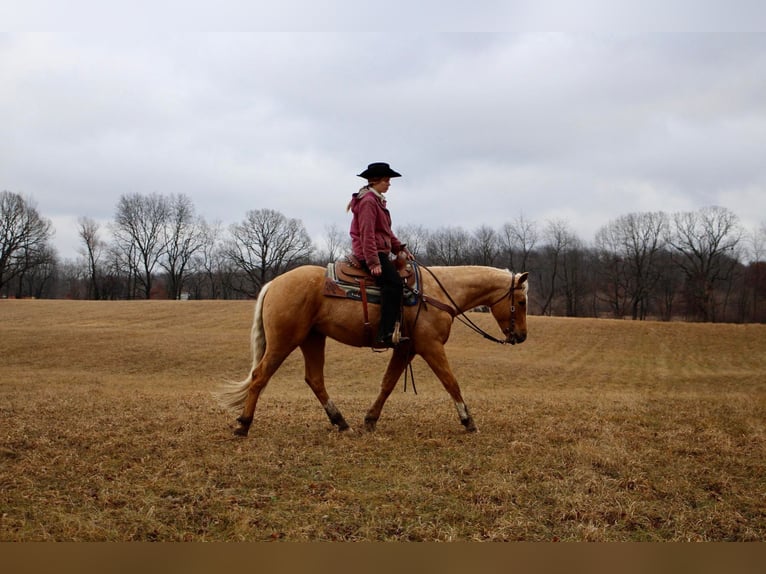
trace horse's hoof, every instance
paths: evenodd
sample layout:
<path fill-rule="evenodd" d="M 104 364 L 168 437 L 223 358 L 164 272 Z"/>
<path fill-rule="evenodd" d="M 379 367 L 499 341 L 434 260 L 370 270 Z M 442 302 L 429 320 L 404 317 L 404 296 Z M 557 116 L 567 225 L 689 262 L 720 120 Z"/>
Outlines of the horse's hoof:
<path fill-rule="evenodd" d="M 464 426 L 467 433 L 474 433 L 478 432 L 478 429 L 472 419 L 470 419 L 466 421 L 461 421 Z"/>
<path fill-rule="evenodd" d="M 365 423 L 365 427 L 366 431 L 370 432 L 374 432 L 376 429 L 376 421 L 370 420 L 366 420 Z"/>
<path fill-rule="evenodd" d="M 236 429 L 235 429 L 233 434 L 236 436 L 244 437 L 248 436 L 249 428 L 245 427 L 240 427 Z"/>

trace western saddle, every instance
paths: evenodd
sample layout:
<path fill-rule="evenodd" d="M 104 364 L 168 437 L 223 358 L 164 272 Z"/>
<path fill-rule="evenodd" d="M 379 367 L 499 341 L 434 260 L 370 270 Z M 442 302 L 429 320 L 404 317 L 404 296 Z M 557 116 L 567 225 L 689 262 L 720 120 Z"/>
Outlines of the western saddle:
<path fill-rule="evenodd" d="M 368 303 L 379 304 L 381 300 L 381 293 L 375 279 L 353 254 L 348 254 L 344 260 L 339 260 L 328 264 L 326 274 L 324 286 L 324 295 L 332 297 L 346 298 L 362 302 L 365 336 L 369 345 L 373 346 L 372 328 L 369 321 Z M 416 305 L 418 301 L 418 291 L 419 275 L 416 271 L 416 264 L 409 262 L 403 254 L 394 261 L 403 284 L 403 304 L 409 306 Z"/>

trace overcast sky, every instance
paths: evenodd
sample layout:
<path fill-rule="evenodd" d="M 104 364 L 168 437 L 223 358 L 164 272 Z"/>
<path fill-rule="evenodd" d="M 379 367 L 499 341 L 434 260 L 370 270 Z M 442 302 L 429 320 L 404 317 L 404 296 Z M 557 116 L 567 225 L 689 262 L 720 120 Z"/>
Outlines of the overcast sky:
<path fill-rule="evenodd" d="M 348 228 L 347 201 L 364 181 L 355 176 L 371 161 L 386 161 L 405 176 L 394 181 L 388 198 L 395 225 L 460 226 L 470 231 L 484 224 L 495 228 L 522 216 L 543 226 L 549 220 L 566 221 L 582 240 L 590 243 L 599 227 L 624 214 L 649 211 L 687 211 L 717 204 L 736 213 L 745 228 L 754 229 L 766 221 L 766 34 L 716 29 L 715 15 L 696 30 L 672 31 L 572 29 L 568 32 L 469 32 L 471 25 L 441 26 L 445 33 L 426 26 L 351 26 L 349 20 L 373 22 L 383 3 L 367 10 L 359 4 L 340 29 L 312 33 L 309 11 L 287 32 L 207 33 L 204 11 L 184 11 L 185 31 L 91 32 L 86 11 L 77 2 L 65 16 L 85 28 L 68 33 L 0 34 L 0 188 L 30 197 L 55 227 L 54 245 L 65 259 L 77 256 L 76 220 L 80 215 L 110 222 L 121 194 L 185 193 L 208 222 L 239 223 L 248 210 L 270 208 L 302 221 L 314 239 L 324 237 L 326 225 Z M 433 2 L 423 2 L 413 21 L 423 23 Z M 37 29 L 50 29 L 59 15 L 50 11 Z"/>

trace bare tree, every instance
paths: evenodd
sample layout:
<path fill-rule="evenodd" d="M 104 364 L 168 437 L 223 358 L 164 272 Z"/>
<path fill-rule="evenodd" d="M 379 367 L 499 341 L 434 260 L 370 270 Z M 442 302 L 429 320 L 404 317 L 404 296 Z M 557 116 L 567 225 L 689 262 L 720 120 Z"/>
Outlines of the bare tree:
<path fill-rule="evenodd" d="M 169 213 L 168 200 L 157 193 L 149 195 L 133 194 L 121 196 L 117 207 L 114 230 L 115 239 L 137 281 L 143 289 L 143 294 L 146 299 L 150 299 L 153 283 L 153 273 L 166 248 L 166 238 L 164 232 Z"/>
<path fill-rule="evenodd" d="M 103 274 L 100 291 L 103 299 L 114 300 L 133 297 L 135 293 L 133 289 L 134 274 L 132 270 L 133 268 L 128 265 L 124 251 L 114 242 L 107 245 L 103 255 L 103 265 L 102 263 Z"/>
<path fill-rule="evenodd" d="M 57 266 L 57 260 L 56 253 L 53 247 L 46 243 L 36 249 L 23 249 L 24 257 L 23 271 L 16 278 L 17 296 L 29 296 L 37 298 L 49 297 L 52 293 L 52 288 L 55 281 Z"/>
<path fill-rule="evenodd" d="M 759 229 L 753 231 L 750 238 L 750 250 L 749 257 L 750 263 L 747 270 L 747 277 L 746 285 L 751 291 L 750 298 L 751 316 L 754 321 L 758 321 L 760 316 L 760 304 L 763 300 L 766 293 L 766 222 L 760 224 Z"/>
<path fill-rule="evenodd" d="M 759 309 L 762 296 L 766 293 L 766 222 L 762 222 L 759 228 L 752 230 L 748 235 L 748 257 L 749 263 L 746 273 L 746 282 L 744 286 L 749 293 L 749 304 L 751 316 L 755 319 L 760 313 Z"/>
<path fill-rule="evenodd" d="M 616 224 L 610 224 L 601 228 L 597 233 L 595 239 L 598 260 L 599 294 L 600 298 L 606 302 L 613 316 L 619 318 L 623 317 L 626 313 L 630 288 L 628 284 L 629 274 L 626 269 L 627 262 L 623 252 L 623 245 L 622 232 Z"/>
<path fill-rule="evenodd" d="M 226 245 L 226 254 L 249 279 L 249 285 L 242 287 L 249 295 L 255 296 L 263 285 L 272 278 L 308 260 L 313 250 L 311 240 L 301 221 L 296 219 L 289 219 L 279 212 L 268 209 L 248 211 L 243 223 L 230 225 L 231 240 Z"/>
<path fill-rule="evenodd" d="M 18 194 L 3 190 L 0 194 L 0 291 L 13 279 L 25 274 L 32 267 L 48 260 L 53 253 L 47 243 L 53 234 L 51 222 L 41 217 L 32 202 Z"/>
<path fill-rule="evenodd" d="M 581 239 L 570 230 L 566 229 L 564 239 L 564 248 L 560 260 L 559 289 L 565 304 L 565 315 L 569 317 L 577 317 L 583 314 L 583 304 L 586 293 L 588 262 L 587 252 Z"/>
<path fill-rule="evenodd" d="M 743 237 L 745 245 L 746 253 L 745 259 L 749 262 L 766 261 L 766 221 L 758 227 L 743 233 Z"/>
<path fill-rule="evenodd" d="M 91 299 L 102 299 L 99 277 L 101 273 L 101 259 L 103 251 L 106 245 L 99 236 L 100 224 L 91 218 L 81 216 L 78 220 L 78 233 L 83 242 L 81 253 L 86 259 L 88 283 L 86 298 Z"/>
<path fill-rule="evenodd" d="M 704 321 L 716 321 L 716 302 L 714 296 L 714 291 L 717 284 L 729 280 L 737 262 L 733 256 L 742 236 L 736 215 L 727 209 L 719 207 L 708 207 L 695 212 L 676 213 L 673 217 L 673 224 L 668 236 L 668 242 L 673 250 L 675 263 L 683 270 L 686 280 L 686 296 L 690 314 L 697 319 Z"/>
<path fill-rule="evenodd" d="M 558 294 L 562 292 L 562 271 L 567 250 L 575 246 L 574 242 L 578 240 L 570 230 L 567 222 L 559 220 L 552 220 L 547 222 L 544 234 L 546 242 L 540 255 L 540 263 L 537 272 L 541 303 L 540 313 L 544 315 L 552 315 L 554 298 Z"/>
<path fill-rule="evenodd" d="M 205 241 L 205 229 L 203 219 L 196 215 L 192 201 L 185 194 L 178 194 L 170 197 L 167 203 L 167 220 L 163 230 L 165 251 L 164 257 L 160 259 L 160 266 L 167 272 L 168 280 L 168 297 L 172 299 L 180 299 L 183 288 L 185 276 L 192 258 L 195 253 L 202 249 Z"/>
<path fill-rule="evenodd" d="M 323 264 L 328 262 L 335 261 L 351 251 L 350 241 L 350 237 L 347 232 L 342 232 L 336 224 L 325 225 L 325 249 L 319 252 L 316 258 L 319 264 Z"/>
<path fill-rule="evenodd" d="M 418 259 L 425 254 L 429 233 L 422 225 L 414 225 L 410 224 L 396 228 L 396 234 L 400 241 L 405 244 L 410 252 Z"/>
<path fill-rule="evenodd" d="M 466 231 L 459 227 L 447 227 L 439 229 L 435 232 L 430 234 L 426 246 L 428 260 L 435 265 L 459 265 L 464 264 L 469 260 L 470 237 Z"/>
<path fill-rule="evenodd" d="M 192 266 L 194 270 L 192 276 L 193 284 L 193 295 L 194 299 L 207 298 L 218 298 L 222 296 L 222 288 L 220 276 L 223 266 L 224 256 L 220 241 L 222 225 L 220 220 L 212 224 L 202 223 L 201 231 L 202 235 L 202 247 L 197 250 L 192 258 Z"/>
<path fill-rule="evenodd" d="M 57 291 L 56 296 L 77 299 L 85 299 L 87 296 L 88 279 L 85 267 L 79 262 L 65 260 L 56 266 L 56 277 Z"/>
<path fill-rule="evenodd" d="M 630 308 L 633 319 L 645 319 L 650 299 L 659 278 L 658 256 L 664 247 L 664 238 L 667 234 L 668 219 L 664 212 L 636 213 L 620 217 L 598 231 L 596 238 L 596 244 L 600 250 L 602 277 L 606 278 L 606 297 L 614 311 L 624 311 L 623 303 L 627 304 Z"/>
<path fill-rule="evenodd" d="M 503 225 L 498 236 L 500 248 L 506 259 L 505 265 L 510 269 L 525 270 L 529 269 L 529 263 L 530 257 L 539 238 L 539 234 L 535 223 L 526 219 L 522 214 L 512 223 L 507 223 Z"/>
<path fill-rule="evenodd" d="M 493 266 L 499 254 L 499 243 L 498 236 L 495 230 L 485 224 L 475 229 L 472 234 L 473 260 L 475 264 L 486 266 Z"/>
<path fill-rule="evenodd" d="M 673 255 L 670 250 L 666 248 L 659 253 L 657 259 L 657 264 L 659 271 L 659 277 L 655 290 L 654 300 L 658 310 L 661 319 L 665 321 L 671 321 L 678 312 L 678 303 L 683 290 L 684 280 L 684 274 L 680 267 L 675 263 Z"/>

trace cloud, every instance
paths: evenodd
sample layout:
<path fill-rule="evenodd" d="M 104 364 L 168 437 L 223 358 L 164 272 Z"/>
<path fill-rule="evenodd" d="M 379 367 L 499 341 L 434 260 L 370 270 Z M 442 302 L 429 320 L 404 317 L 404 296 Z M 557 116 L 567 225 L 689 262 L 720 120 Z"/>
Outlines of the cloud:
<path fill-rule="evenodd" d="M 0 37 L 0 84 L 14 88 L 0 91 L 0 188 L 34 196 L 42 213 L 63 228 L 80 216 L 109 220 L 122 193 L 186 193 L 209 221 L 240 222 L 249 209 L 271 208 L 302 220 L 313 235 L 321 235 L 328 224 L 347 227 L 346 202 L 363 181 L 355 175 L 371 161 L 388 161 L 406 177 L 396 181 L 390 195 L 396 224 L 499 226 L 523 214 L 531 220 L 566 219 L 585 242 L 609 220 L 631 212 L 691 210 L 715 203 L 734 210 L 747 225 L 757 226 L 766 211 L 766 169 L 761 158 L 766 141 L 766 35 L 702 33 L 443 33 L 403 29 L 379 30 L 361 26 L 354 32 L 230 33 L 175 32 L 7 35 Z M 58 228 L 57 245 L 67 257 L 76 252 L 75 233 Z M 348 19 L 370 15 L 351 10 Z"/>

